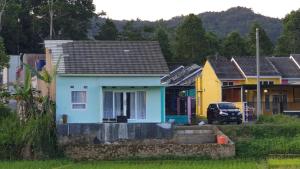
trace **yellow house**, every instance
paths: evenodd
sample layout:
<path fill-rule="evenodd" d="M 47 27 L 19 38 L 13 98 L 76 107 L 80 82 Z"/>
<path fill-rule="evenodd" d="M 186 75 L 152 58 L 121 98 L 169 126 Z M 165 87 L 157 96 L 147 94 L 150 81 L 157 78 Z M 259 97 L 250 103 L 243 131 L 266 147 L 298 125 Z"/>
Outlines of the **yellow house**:
<path fill-rule="evenodd" d="M 227 59 L 223 57 L 212 57 L 207 60 L 203 68 L 202 74 L 197 77 L 195 82 L 196 92 L 196 111 L 198 117 L 206 117 L 206 110 L 209 104 L 222 101 L 233 102 L 240 108 L 244 115 L 244 120 L 250 120 L 256 117 L 256 86 L 257 82 L 256 75 L 256 57 L 234 57 L 230 59 Z M 262 103 L 262 112 L 265 114 L 272 114 L 295 111 L 300 111 L 300 71 L 299 62 L 300 56 L 295 55 L 290 57 L 262 57 L 260 61 L 261 63 L 260 69 L 261 76 L 260 80 L 262 91 L 261 89 Z"/>

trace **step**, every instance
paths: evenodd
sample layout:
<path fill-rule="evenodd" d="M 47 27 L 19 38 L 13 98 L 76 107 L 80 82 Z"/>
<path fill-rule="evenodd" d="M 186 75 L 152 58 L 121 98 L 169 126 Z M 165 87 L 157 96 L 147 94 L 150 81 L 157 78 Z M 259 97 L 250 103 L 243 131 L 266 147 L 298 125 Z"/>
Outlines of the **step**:
<path fill-rule="evenodd" d="M 175 130 L 175 132 L 173 133 L 178 134 L 213 134 L 213 130 L 206 129 L 203 129 L 199 130 Z"/>
<path fill-rule="evenodd" d="M 213 134 L 204 133 L 202 134 L 175 134 L 173 138 L 173 140 L 175 143 L 182 144 L 199 144 L 212 143 L 216 143 L 216 136 Z"/>

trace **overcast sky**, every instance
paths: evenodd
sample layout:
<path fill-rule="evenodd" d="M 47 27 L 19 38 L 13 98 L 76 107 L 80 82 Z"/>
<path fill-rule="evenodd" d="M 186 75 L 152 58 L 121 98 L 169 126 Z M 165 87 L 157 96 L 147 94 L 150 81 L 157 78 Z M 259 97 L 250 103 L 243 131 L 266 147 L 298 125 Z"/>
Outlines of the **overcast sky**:
<path fill-rule="evenodd" d="M 109 18 L 121 20 L 122 19 L 126 19 L 126 20 L 139 18 L 143 20 L 148 20 L 169 19 L 173 17 L 173 16 L 184 15 L 191 13 L 195 13 L 196 14 L 208 11 L 221 11 L 226 10 L 232 7 L 241 6 L 251 8 L 257 13 L 267 16 L 273 17 L 282 18 L 288 13 L 293 10 L 296 10 L 300 8 L 300 0 L 94 0 L 96 7 L 96 11 L 99 12 L 102 10 L 106 12 Z"/>

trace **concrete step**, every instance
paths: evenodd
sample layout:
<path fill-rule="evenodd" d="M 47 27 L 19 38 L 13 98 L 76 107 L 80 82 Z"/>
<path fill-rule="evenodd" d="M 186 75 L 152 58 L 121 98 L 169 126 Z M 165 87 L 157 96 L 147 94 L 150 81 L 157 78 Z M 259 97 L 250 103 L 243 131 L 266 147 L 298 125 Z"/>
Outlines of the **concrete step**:
<path fill-rule="evenodd" d="M 213 130 L 205 129 L 197 130 L 193 130 L 187 129 L 189 130 L 175 130 L 174 134 L 213 134 Z"/>
<path fill-rule="evenodd" d="M 215 128 L 215 126 L 213 125 L 203 125 L 201 126 L 195 125 L 191 126 L 175 126 L 175 130 L 203 130 L 201 129 L 208 130 L 214 130 Z"/>
<path fill-rule="evenodd" d="M 182 144 L 199 144 L 212 143 L 216 143 L 216 136 L 214 134 L 210 133 L 202 133 L 200 134 L 174 134 L 173 140 L 175 143 Z"/>

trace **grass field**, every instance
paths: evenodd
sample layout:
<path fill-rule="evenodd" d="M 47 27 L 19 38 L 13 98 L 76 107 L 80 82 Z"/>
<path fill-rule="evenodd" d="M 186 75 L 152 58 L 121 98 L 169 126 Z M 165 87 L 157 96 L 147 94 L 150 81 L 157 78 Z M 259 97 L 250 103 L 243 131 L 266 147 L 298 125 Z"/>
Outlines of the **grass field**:
<path fill-rule="evenodd" d="M 217 160 L 178 160 L 146 160 L 114 161 L 100 161 L 88 162 L 90 161 L 82 162 L 74 162 L 66 160 L 58 160 L 36 161 L 4 161 L 0 162 L 0 169 L 120 169 L 183 169 L 300 169 L 300 158 L 296 158 L 292 159 L 280 159 L 258 160 L 241 160 L 237 159 Z"/>
<path fill-rule="evenodd" d="M 118 161 L 113 161 L 83 162 L 73 162 L 65 160 L 34 161 L 6 161 L 0 162 L 0 168 L 3 169 L 270 169 L 268 168 L 276 169 L 300 169 L 300 158 L 296 159 L 271 159 L 266 161 L 264 160 L 240 160 L 236 159 L 218 160 L 167 160 L 154 160 Z"/>

